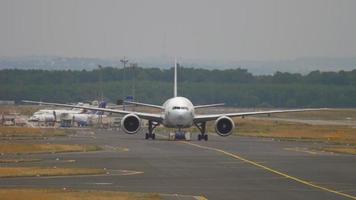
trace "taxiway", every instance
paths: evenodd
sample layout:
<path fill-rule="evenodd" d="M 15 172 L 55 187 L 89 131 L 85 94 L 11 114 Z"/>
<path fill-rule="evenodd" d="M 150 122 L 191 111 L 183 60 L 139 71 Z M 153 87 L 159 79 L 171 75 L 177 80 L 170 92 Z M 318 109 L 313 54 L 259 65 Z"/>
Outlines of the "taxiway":
<path fill-rule="evenodd" d="M 12 178 L 0 178 L 0 187 L 19 188 L 48 188 L 85 189 L 144 192 L 154 192 L 164 194 L 169 194 L 166 199 L 190 199 L 195 196 L 202 196 L 208 199 L 226 200 L 247 199 L 271 199 L 275 200 L 294 199 L 356 199 L 356 156 L 324 152 L 313 150 L 327 144 L 322 143 L 282 141 L 267 139 L 234 136 L 222 137 L 211 135 L 208 142 L 202 141 L 167 141 L 167 135 L 160 136 L 156 141 L 145 140 L 143 134 L 128 135 L 118 131 L 96 130 L 82 130 L 69 137 L 56 137 L 35 141 L 39 143 L 90 144 L 101 146 L 104 150 L 96 152 L 22 155 L 3 155 L 3 157 L 10 156 L 35 159 L 40 159 L 40 162 L 1 164 L 1 166 L 28 166 L 106 168 L 109 174 L 90 176 L 44 177 Z"/>

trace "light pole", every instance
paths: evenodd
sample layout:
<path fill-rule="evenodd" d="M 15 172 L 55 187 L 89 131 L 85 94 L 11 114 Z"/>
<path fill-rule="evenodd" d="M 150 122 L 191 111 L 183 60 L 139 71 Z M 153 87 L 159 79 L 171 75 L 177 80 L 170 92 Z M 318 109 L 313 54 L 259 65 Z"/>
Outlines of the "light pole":
<path fill-rule="evenodd" d="M 135 93 L 136 79 L 136 69 L 138 66 L 138 64 L 137 63 L 133 63 L 129 65 L 131 66 L 130 67 L 132 71 L 132 100 L 135 101 L 136 99 Z"/>
<path fill-rule="evenodd" d="M 100 65 L 98 65 L 99 71 L 99 78 L 100 92 L 99 97 L 100 95 L 99 99 L 100 97 L 100 101 L 103 101 L 103 93 L 102 78 L 102 66 Z"/>
<path fill-rule="evenodd" d="M 125 110 L 125 101 L 124 103 L 125 99 L 125 95 L 126 97 L 125 91 L 125 87 L 124 83 L 125 79 L 125 71 L 126 63 L 128 63 L 128 59 L 126 59 L 125 55 L 124 58 L 119 61 L 122 63 L 123 63 L 123 82 L 122 80 L 123 84 L 122 83 L 123 91 L 123 104 L 122 102 L 123 106 L 123 110 Z"/>
<path fill-rule="evenodd" d="M 102 66 L 100 65 L 98 65 L 99 71 L 99 78 L 100 92 L 100 96 L 99 105 L 102 101 L 103 103 L 103 93 L 102 78 Z M 99 115 L 98 118 L 98 123 L 99 127 L 102 127 L 102 115 Z M 73 117 L 73 123 L 74 121 L 74 115 Z"/>

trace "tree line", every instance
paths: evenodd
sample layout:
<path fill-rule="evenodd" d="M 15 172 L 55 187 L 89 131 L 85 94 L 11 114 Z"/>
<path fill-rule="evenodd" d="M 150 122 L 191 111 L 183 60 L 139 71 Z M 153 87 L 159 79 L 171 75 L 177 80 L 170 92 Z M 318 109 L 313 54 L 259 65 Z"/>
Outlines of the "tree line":
<path fill-rule="evenodd" d="M 356 70 L 349 71 L 329 72 L 314 71 L 304 75 L 292 73 L 277 72 L 272 75 L 254 75 L 243 69 L 212 70 L 180 67 L 178 71 L 179 95 L 190 98 L 194 104 L 217 103 L 224 102 L 231 106 L 250 107 L 356 107 Z M 26 70 L 12 69 L 0 70 L 0 99 L 8 99 L 18 101 L 25 99 L 62 102 L 90 101 L 99 98 L 103 94 L 106 100 L 114 102 L 128 95 L 134 95 L 136 100 L 159 104 L 173 95 L 173 69 L 145 68 L 119 68 L 105 67 L 101 69 L 76 71 L 70 70 L 57 71 L 39 70 Z"/>

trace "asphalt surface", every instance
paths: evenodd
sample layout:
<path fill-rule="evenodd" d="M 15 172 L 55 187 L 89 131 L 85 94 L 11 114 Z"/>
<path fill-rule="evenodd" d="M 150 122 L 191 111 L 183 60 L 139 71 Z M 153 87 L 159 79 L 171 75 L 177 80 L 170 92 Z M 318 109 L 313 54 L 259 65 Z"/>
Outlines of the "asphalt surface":
<path fill-rule="evenodd" d="M 209 136 L 209 141 L 192 141 L 188 142 L 170 141 L 161 137 L 154 141 L 145 139 L 143 134 L 130 135 L 124 134 L 119 131 L 102 131 L 84 130 L 70 137 L 59 137 L 43 140 L 31 141 L 38 143 L 89 144 L 94 144 L 103 147 L 103 151 L 80 153 L 38 154 L 24 155 L 2 155 L 0 158 L 32 158 L 41 159 L 41 162 L 32 162 L 5 164 L 1 163 L 0 166 L 27 166 L 107 168 L 109 175 L 87 176 L 49 177 L 14 178 L 0 178 L 0 188 L 12 188 L 17 187 L 34 188 L 63 188 L 145 192 L 155 192 L 165 194 L 178 194 L 177 196 L 171 195 L 166 199 L 195 199 L 183 195 L 202 196 L 208 199 L 226 200 L 233 199 L 264 199 L 282 200 L 289 199 L 331 199 L 356 199 L 356 156 L 330 153 L 313 150 L 327 144 L 319 143 L 282 141 L 267 139 L 231 136 L 229 137 Z M 196 138 L 195 134 L 192 138 Z"/>

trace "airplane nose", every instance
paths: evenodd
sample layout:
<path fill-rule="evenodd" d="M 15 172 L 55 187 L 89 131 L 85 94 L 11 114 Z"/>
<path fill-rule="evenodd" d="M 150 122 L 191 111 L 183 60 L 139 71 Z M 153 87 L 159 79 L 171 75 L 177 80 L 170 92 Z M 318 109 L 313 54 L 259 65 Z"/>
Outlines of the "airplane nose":
<path fill-rule="evenodd" d="M 189 117 L 189 113 L 185 111 L 180 111 L 182 112 L 178 112 L 177 115 L 177 120 L 180 122 L 185 122 Z"/>
<path fill-rule="evenodd" d="M 184 119 L 184 113 L 179 113 L 177 117 L 177 118 L 179 121 L 183 121 Z"/>
<path fill-rule="evenodd" d="M 189 127 L 191 124 L 192 118 L 190 112 L 186 110 L 172 110 L 167 116 L 167 122 L 171 123 L 172 126 L 179 127 Z"/>

